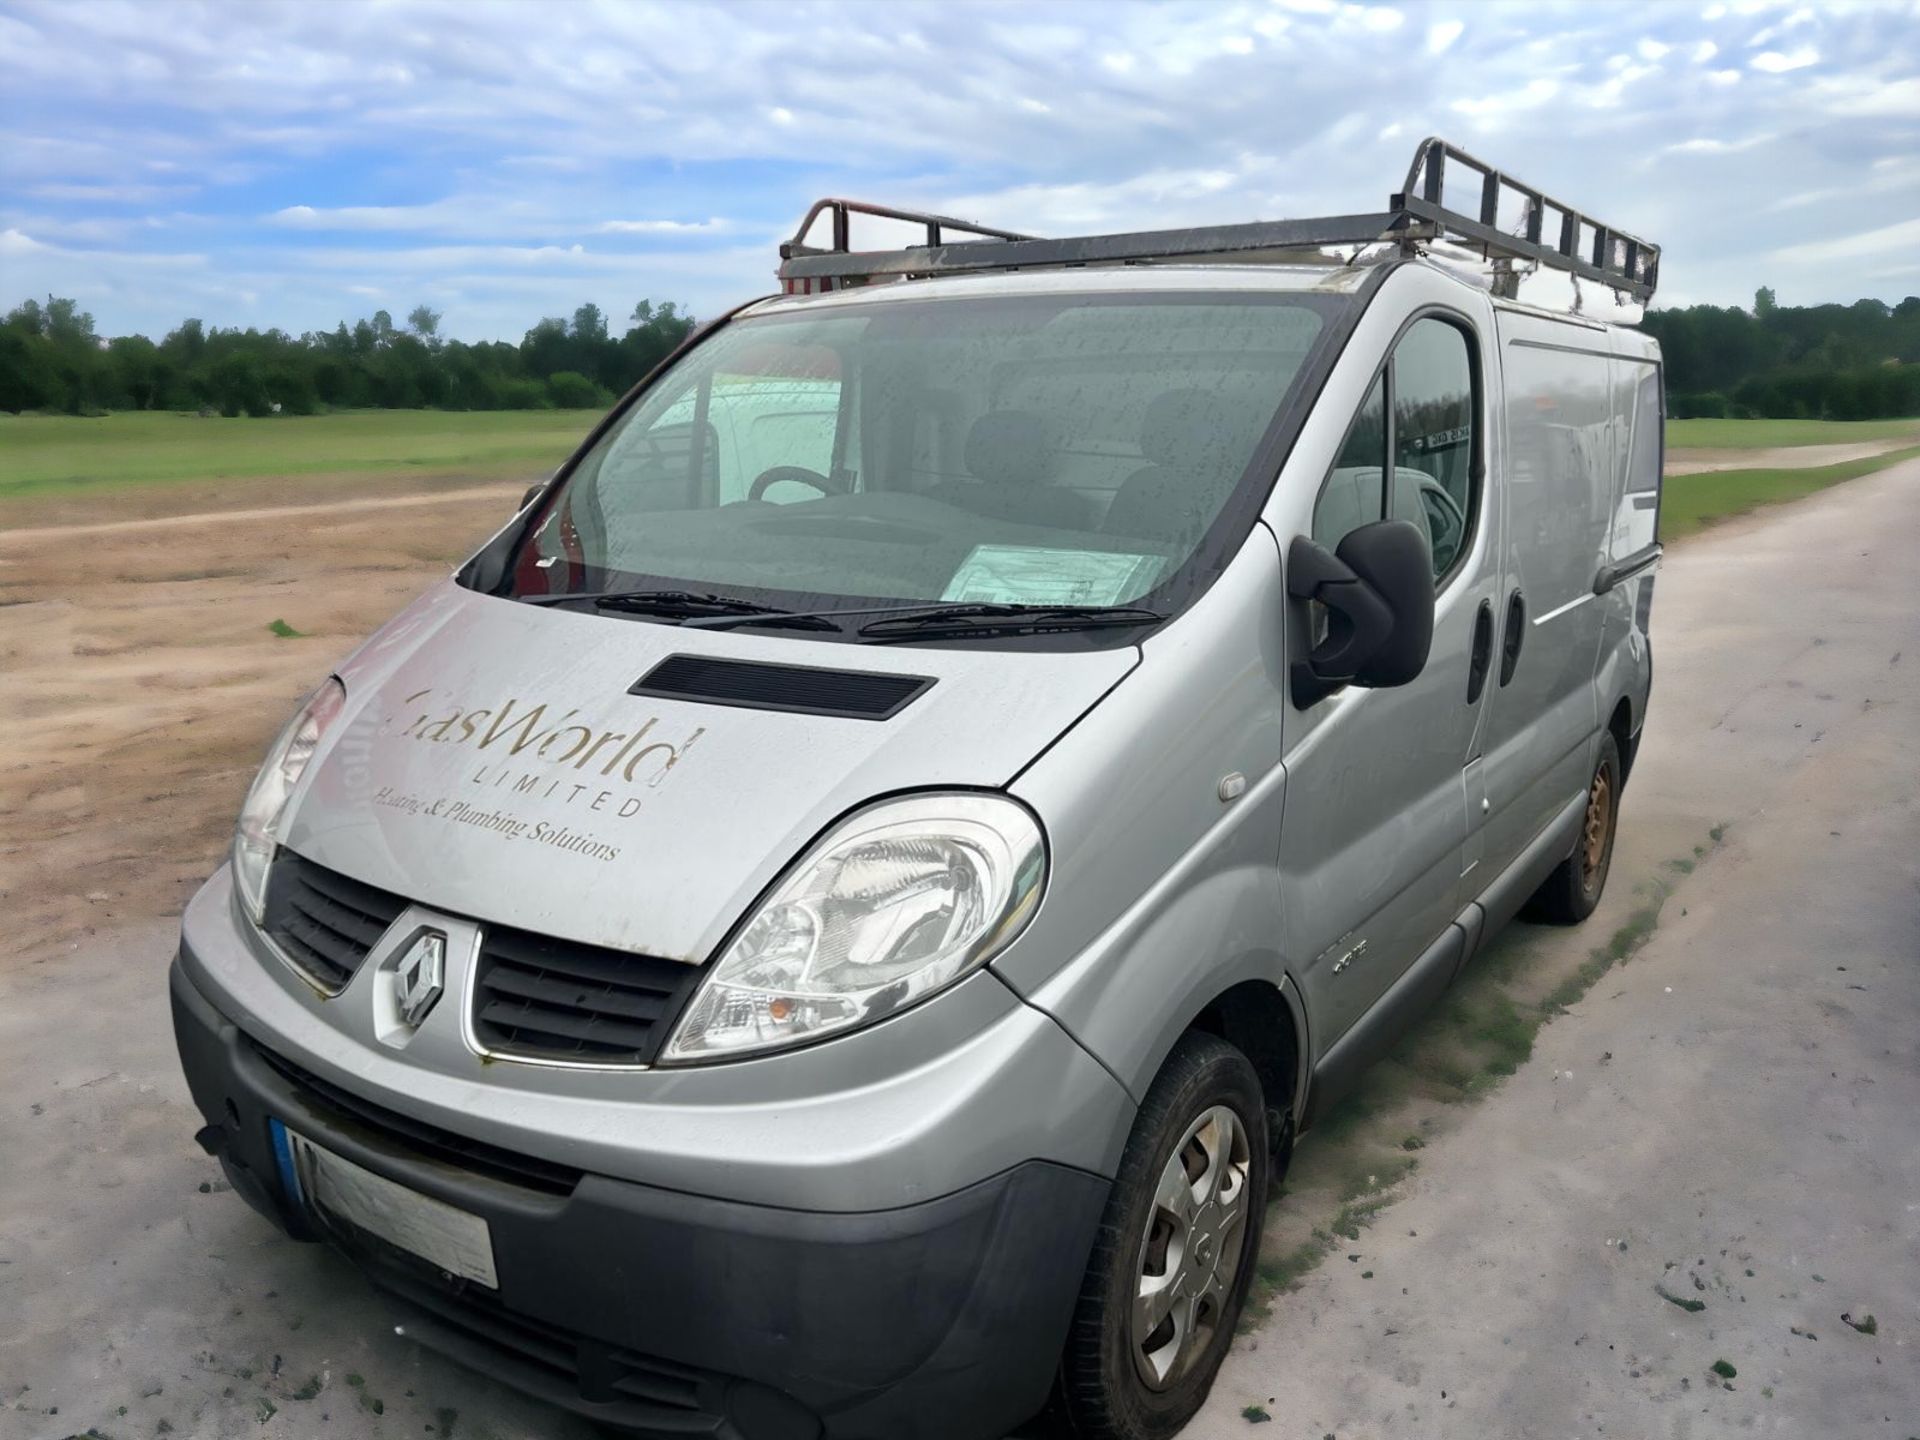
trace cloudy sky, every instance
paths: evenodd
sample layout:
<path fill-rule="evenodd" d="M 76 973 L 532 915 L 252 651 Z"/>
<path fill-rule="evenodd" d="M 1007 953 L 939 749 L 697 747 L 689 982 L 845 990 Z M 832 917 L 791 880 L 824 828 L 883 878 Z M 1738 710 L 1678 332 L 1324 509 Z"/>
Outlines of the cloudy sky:
<path fill-rule="evenodd" d="M 837 193 L 919 204 L 1042 234 L 1376 209 L 1399 184 L 1416 139 L 1436 132 L 1601 217 L 1665 244 L 1662 301 L 1744 303 L 1765 283 L 1787 304 L 1920 294 L 1920 2 L 1795 5 L 1742 0 L 1498 4 L 1249 0 L 1217 4 L 653 4 L 558 0 L 199 4 L 181 0 L 0 0 L 0 307 L 47 292 L 78 298 L 107 333 L 165 331 L 189 313 L 213 323 L 305 329 L 427 301 L 460 338 L 517 338 L 536 319 L 590 299 L 622 318 L 643 295 L 709 312 L 772 288 L 773 247 L 816 194 Z"/>

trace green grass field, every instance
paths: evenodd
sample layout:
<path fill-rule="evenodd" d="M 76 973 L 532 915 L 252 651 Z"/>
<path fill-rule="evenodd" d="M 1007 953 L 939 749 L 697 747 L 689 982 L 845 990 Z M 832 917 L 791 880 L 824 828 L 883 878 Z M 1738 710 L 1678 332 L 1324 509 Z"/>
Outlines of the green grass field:
<path fill-rule="evenodd" d="M 599 418 L 593 411 L 458 412 L 371 410 L 273 419 L 205 419 L 185 414 L 125 412 L 102 417 L 0 416 L 0 499 L 82 494 L 170 482 L 307 474 L 370 476 L 452 471 L 483 480 L 534 476 L 560 463 Z M 1807 494 L 1920 454 L 1915 448 L 1814 469 L 1757 469 L 1674 477 L 1666 482 L 1662 531 L 1666 539 L 1681 539 L 1720 519 Z M 1909 437 L 1920 443 L 1920 419 L 1882 422 L 1757 421 L 1676 421 L 1669 424 L 1668 447 L 1746 448 L 1856 442 Z"/>
<path fill-rule="evenodd" d="M 1698 448 L 1752 449 L 1827 444 L 1843 444 L 1910 438 L 1920 443 L 1920 418 L 1870 421 L 1772 420 L 1727 420 L 1717 419 L 1669 420 L 1666 429 L 1667 449 Z"/>
<path fill-rule="evenodd" d="M 121 412 L 98 418 L 0 415 L 0 499 L 191 480 L 322 473 L 366 474 L 461 470 L 481 479 L 532 476 L 561 462 L 599 419 L 598 411 L 467 412 L 366 410 L 305 417 L 207 418 L 175 413 Z"/>
<path fill-rule="evenodd" d="M 1715 523 L 1766 505 L 1801 498 L 1825 488 L 1920 456 L 1920 445 L 1872 457 L 1816 468 L 1734 470 L 1668 477 L 1664 482 L 1659 533 L 1663 541 L 1681 540 Z"/>

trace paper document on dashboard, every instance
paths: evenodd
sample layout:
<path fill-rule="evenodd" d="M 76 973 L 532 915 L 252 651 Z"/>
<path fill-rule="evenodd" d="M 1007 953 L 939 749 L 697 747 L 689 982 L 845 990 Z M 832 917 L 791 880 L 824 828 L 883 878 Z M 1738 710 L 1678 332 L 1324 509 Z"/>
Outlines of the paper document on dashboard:
<path fill-rule="evenodd" d="M 1130 553 L 1003 545 L 978 545 L 961 564 L 940 598 L 951 602 L 1035 605 L 1113 605 L 1134 599 L 1152 587 L 1165 563 L 1164 557 Z"/>

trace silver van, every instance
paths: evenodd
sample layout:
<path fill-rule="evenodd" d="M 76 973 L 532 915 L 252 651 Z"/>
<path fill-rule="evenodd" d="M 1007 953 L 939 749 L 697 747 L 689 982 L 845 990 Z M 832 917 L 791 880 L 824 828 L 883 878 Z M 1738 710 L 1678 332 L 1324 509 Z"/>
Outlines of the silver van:
<path fill-rule="evenodd" d="M 184 1071 L 233 1186 L 286 1232 L 341 1248 L 390 1296 L 406 1335 L 588 1417 L 642 1434 L 766 1440 L 996 1440 L 1043 1411 L 1082 1438 L 1159 1440 L 1195 1413 L 1233 1336 L 1273 1189 L 1296 1140 L 1516 913 L 1576 923 L 1599 898 L 1648 699 L 1663 420 L 1659 352 L 1637 331 L 1517 299 L 1522 276 L 1645 302 L 1659 252 L 1431 140 L 1385 212 L 1193 230 L 1044 240 L 832 200 L 783 252 L 786 290 L 710 325 L 623 401 L 481 552 L 384 626 L 320 684 L 272 747 L 242 811 L 231 857 L 189 904 L 170 986 Z M 855 250 L 852 223 L 924 225 L 924 245 Z"/>

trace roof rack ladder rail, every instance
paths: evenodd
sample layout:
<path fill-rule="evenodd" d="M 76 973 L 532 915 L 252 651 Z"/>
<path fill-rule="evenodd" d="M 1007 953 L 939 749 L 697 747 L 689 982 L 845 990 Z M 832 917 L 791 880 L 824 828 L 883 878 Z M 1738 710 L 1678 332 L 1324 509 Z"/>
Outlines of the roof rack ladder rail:
<path fill-rule="evenodd" d="M 957 231 L 983 240 L 1006 241 L 1030 239 L 1034 237 L 948 216 L 829 196 L 813 203 L 791 239 L 778 246 L 783 263 L 779 273 L 786 293 L 811 293 L 834 289 L 836 279 L 842 281 L 864 273 L 852 267 L 799 278 L 789 273 L 787 263 L 798 258 L 825 255 L 852 256 L 851 217 L 858 214 L 924 226 L 926 247 L 940 247 L 947 231 Z M 830 213 L 831 240 L 827 250 L 806 244 L 806 239 L 823 211 Z"/>
<path fill-rule="evenodd" d="M 1486 258 L 1529 259 L 1606 285 L 1644 303 L 1652 298 L 1658 277 L 1659 247 L 1602 222 L 1500 171 L 1439 137 L 1428 137 L 1416 149 L 1404 190 L 1392 203 L 1436 227 L 1441 234 L 1480 247 Z M 1445 171 L 1450 159 L 1481 175 L 1481 201 L 1477 217 L 1448 207 L 1444 200 Z M 1498 201 L 1503 190 L 1517 191 L 1528 203 L 1521 234 L 1503 232 L 1498 225 Z M 1541 243 L 1542 213 L 1549 204 L 1561 213 L 1560 243 L 1552 248 Z M 1581 254 L 1581 230 L 1591 224 L 1595 237 L 1589 254 Z"/>
<path fill-rule="evenodd" d="M 1416 147 L 1404 190 L 1390 199 L 1388 212 L 1045 240 L 939 215 L 841 199 L 816 201 L 793 239 L 780 245 L 780 277 L 788 293 L 808 293 L 881 279 L 1028 267 L 1056 267 L 1178 259 L 1291 259 L 1286 253 L 1397 242 L 1406 253 L 1439 239 L 1475 248 L 1494 266 L 1496 293 L 1515 294 L 1520 273 L 1514 262 L 1533 261 L 1604 285 L 1644 304 L 1652 298 L 1658 279 L 1660 247 L 1602 222 L 1494 168 L 1437 136 Z M 856 252 L 851 249 L 850 217 L 857 213 L 923 225 L 926 245 L 896 250 Z M 1445 204 L 1446 171 L 1450 161 L 1479 174 L 1481 199 L 1473 214 Z M 1507 190 L 1521 195 L 1526 205 L 1517 234 L 1499 228 L 1500 203 Z M 804 242 L 823 209 L 833 213 L 833 245 L 826 251 Z M 1557 243 L 1545 239 L 1545 213 L 1550 206 L 1561 216 Z M 1582 231 L 1591 224 L 1594 234 L 1591 252 L 1582 253 Z M 968 243 L 947 243 L 949 230 L 977 237 Z"/>

